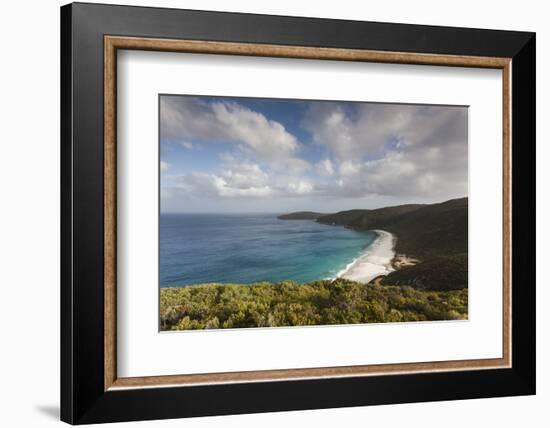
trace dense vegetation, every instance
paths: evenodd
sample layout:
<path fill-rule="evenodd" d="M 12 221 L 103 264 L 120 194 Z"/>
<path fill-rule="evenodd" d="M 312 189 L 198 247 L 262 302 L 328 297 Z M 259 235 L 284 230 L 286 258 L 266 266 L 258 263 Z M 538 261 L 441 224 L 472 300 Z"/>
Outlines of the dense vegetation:
<path fill-rule="evenodd" d="M 319 217 L 326 216 L 326 214 L 316 212 L 306 211 L 299 211 L 301 212 L 296 212 L 288 214 L 284 214 L 277 217 L 278 219 L 285 220 L 315 220 L 319 218 Z"/>
<path fill-rule="evenodd" d="M 384 229 L 396 235 L 396 252 L 419 259 L 420 263 L 415 266 L 404 267 L 382 279 L 380 284 L 401 285 L 409 285 L 416 288 L 434 290 L 448 290 L 468 288 L 468 267 L 467 263 L 468 243 L 468 198 L 459 198 L 436 204 L 427 205 L 413 204 L 369 210 L 351 210 L 319 217 L 316 221 L 325 224 L 341 225 L 358 230 Z"/>
<path fill-rule="evenodd" d="M 320 223 L 326 224 L 339 225 L 361 230 L 381 229 L 399 219 L 404 215 L 426 206 L 418 204 L 404 205 L 374 209 L 355 209 L 322 216 L 317 219 Z"/>
<path fill-rule="evenodd" d="M 379 280 L 382 285 L 407 285 L 418 289 L 427 290 L 456 290 L 463 289 L 468 287 L 468 259 L 467 255 L 457 255 L 453 256 L 431 257 L 414 266 L 406 266 L 391 273 Z"/>
<path fill-rule="evenodd" d="M 402 267 L 368 285 L 343 279 L 318 281 L 306 284 L 298 284 L 294 282 L 242 284 L 205 284 L 179 288 L 165 288 L 160 291 L 161 330 L 177 330 L 317 325 L 398 322 L 467 319 L 468 308 L 468 198 L 461 198 L 438 204 L 426 205 L 411 204 L 372 210 L 351 210 L 329 215 L 305 211 L 278 216 L 281 220 L 313 220 L 324 224 L 339 225 L 359 230 L 384 229 L 396 235 L 396 253 L 409 255 L 421 261 L 415 265 Z"/>
<path fill-rule="evenodd" d="M 345 211 L 320 217 L 316 220 L 321 223 L 341 225 L 355 229 L 362 230 L 382 229 L 390 232 L 397 236 L 396 252 L 423 259 L 429 256 L 446 256 L 460 254 L 466 254 L 468 250 L 468 198 L 461 198 L 447 201 L 442 203 L 426 205 L 405 205 L 369 210 L 357 210 Z"/>
<path fill-rule="evenodd" d="M 279 283 L 259 283 L 247 285 L 215 284 L 196 285 L 183 288 L 161 288 L 160 297 L 161 330 L 175 330 L 317 325 L 371 323 L 467 319 L 468 294 L 466 289 L 447 291 L 422 291 L 410 287 L 366 285 L 343 279 L 326 280 L 305 284 L 299 284 L 290 281 Z"/>

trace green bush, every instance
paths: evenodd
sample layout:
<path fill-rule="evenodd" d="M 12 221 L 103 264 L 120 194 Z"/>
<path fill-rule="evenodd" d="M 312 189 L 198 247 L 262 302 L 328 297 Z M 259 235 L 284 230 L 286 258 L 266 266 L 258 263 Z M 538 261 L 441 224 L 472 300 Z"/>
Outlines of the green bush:
<path fill-rule="evenodd" d="M 421 290 L 406 286 L 366 285 L 343 279 L 326 280 L 303 284 L 287 281 L 279 283 L 257 283 L 249 285 L 227 284 L 207 284 L 176 288 L 163 288 L 160 292 L 160 320 L 161 330 L 179 330 L 204 329 L 297 326 L 318 325 L 374 323 L 466 319 L 468 310 L 468 290 L 430 291 Z"/>
<path fill-rule="evenodd" d="M 407 266 L 392 272 L 381 279 L 381 284 L 398 285 L 409 285 L 417 289 L 432 290 L 460 290 L 468 287 L 468 258 L 467 254 L 459 254 L 451 256 L 430 257 L 413 266 Z"/>

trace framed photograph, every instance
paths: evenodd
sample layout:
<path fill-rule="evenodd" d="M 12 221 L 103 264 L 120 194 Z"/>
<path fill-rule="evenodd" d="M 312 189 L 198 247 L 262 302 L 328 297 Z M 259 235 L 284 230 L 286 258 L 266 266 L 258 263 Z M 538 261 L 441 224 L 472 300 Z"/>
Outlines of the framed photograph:
<path fill-rule="evenodd" d="M 535 39 L 534 33 L 75 3 L 61 8 L 61 190 L 62 194 L 61 371 L 61 420 L 75 424 L 535 394 Z"/>

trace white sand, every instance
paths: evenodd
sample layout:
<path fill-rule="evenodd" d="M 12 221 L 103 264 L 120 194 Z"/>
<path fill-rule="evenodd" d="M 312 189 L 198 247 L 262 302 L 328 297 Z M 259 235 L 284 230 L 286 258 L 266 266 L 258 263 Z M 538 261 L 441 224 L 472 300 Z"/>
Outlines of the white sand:
<path fill-rule="evenodd" d="M 337 274 L 338 279 L 339 277 L 363 283 L 367 283 L 376 277 L 382 275 L 386 275 L 394 271 L 391 262 L 395 255 L 394 248 L 394 236 L 389 232 L 381 230 L 374 230 L 378 236 L 374 243 L 369 246 L 362 255 L 353 261 Z"/>

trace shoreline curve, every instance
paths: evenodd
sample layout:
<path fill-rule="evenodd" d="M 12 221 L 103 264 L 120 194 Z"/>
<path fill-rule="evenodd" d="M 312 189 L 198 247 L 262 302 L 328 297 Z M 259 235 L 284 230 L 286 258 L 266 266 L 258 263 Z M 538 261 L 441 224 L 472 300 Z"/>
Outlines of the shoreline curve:
<path fill-rule="evenodd" d="M 378 238 L 370 245 L 369 245 L 361 255 L 348 264 L 345 268 L 338 272 L 335 278 L 343 278 L 366 284 L 378 276 L 386 275 L 395 270 L 392 264 L 395 254 L 395 236 L 389 232 L 382 230 L 371 230 L 378 234 Z"/>

